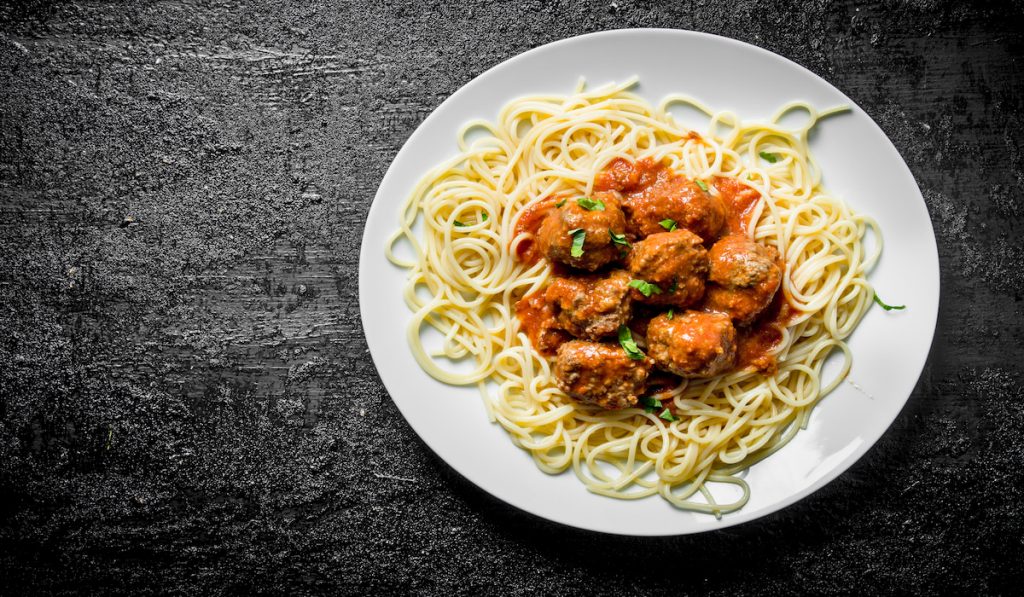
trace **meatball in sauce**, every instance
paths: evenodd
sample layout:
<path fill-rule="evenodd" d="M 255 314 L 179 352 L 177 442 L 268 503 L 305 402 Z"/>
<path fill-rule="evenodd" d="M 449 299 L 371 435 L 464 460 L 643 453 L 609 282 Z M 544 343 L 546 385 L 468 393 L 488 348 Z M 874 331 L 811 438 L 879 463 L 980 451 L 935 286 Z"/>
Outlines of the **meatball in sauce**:
<path fill-rule="evenodd" d="M 721 199 L 713 195 L 689 178 L 674 173 L 666 166 L 649 159 L 640 160 L 632 164 L 621 158 L 615 160 L 596 178 L 595 189 L 621 192 L 623 197 L 622 208 L 627 218 L 627 230 L 638 239 L 667 230 L 661 222 L 671 220 L 680 228 L 688 229 L 706 242 L 711 242 L 717 237 L 725 222 L 726 210 Z"/>
<path fill-rule="evenodd" d="M 633 288 L 633 298 L 642 303 L 683 308 L 691 305 L 701 299 L 704 293 L 704 278 L 709 270 L 708 253 L 702 245 L 700 237 L 686 230 L 653 234 L 634 244 L 628 258 L 628 269 L 633 278 L 655 285 L 654 289 L 645 286 L 646 292 Z"/>
<path fill-rule="evenodd" d="M 619 327 L 626 324 L 631 316 L 630 274 L 623 270 L 614 270 L 608 276 L 591 275 L 554 277 L 545 292 L 545 299 L 552 307 L 552 311 L 559 327 L 570 334 L 579 338 L 597 340 L 603 337 L 615 334 Z"/>
<path fill-rule="evenodd" d="M 570 199 L 550 210 L 540 225 L 537 235 L 537 241 L 540 253 L 550 260 L 588 271 L 594 271 L 621 257 L 619 246 L 612 241 L 612 232 L 621 235 L 627 226 L 617 193 L 596 193 L 586 199 L 593 202 L 594 209 L 583 207 L 578 200 Z M 582 236 L 582 244 L 577 250 L 573 251 L 574 241 Z"/>
<path fill-rule="evenodd" d="M 725 314 L 694 311 L 689 311 L 670 317 L 663 315 L 652 319 L 647 330 L 648 354 L 660 368 L 683 377 L 694 378 L 709 378 L 729 370 L 734 366 L 736 355 L 736 331 L 729 317 Z"/>
<path fill-rule="evenodd" d="M 729 235 L 716 242 L 709 254 L 710 265 L 709 280 L 705 303 L 705 309 L 729 314 L 738 325 L 750 325 L 771 302 L 781 283 L 782 275 L 778 252 L 775 248 L 757 243 L 742 235 Z"/>
<path fill-rule="evenodd" d="M 651 364 L 646 360 L 632 360 L 620 346 L 579 340 L 573 340 L 559 346 L 554 371 L 554 375 L 559 388 L 571 397 L 583 402 L 594 404 L 610 410 L 616 410 L 635 406 L 640 396 L 644 394 Z"/>

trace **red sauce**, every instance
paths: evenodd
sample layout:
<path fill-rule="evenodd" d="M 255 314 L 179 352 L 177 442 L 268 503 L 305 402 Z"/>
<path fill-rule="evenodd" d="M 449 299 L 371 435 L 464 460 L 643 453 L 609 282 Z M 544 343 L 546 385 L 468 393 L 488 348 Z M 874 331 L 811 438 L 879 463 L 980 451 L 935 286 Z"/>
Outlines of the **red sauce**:
<path fill-rule="evenodd" d="M 716 177 L 715 185 L 726 207 L 726 226 L 728 234 L 748 234 L 754 210 L 761 199 L 760 192 L 732 178 Z"/>
<path fill-rule="evenodd" d="M 737 360 L 735 370 L 741 370 L 749 367 L 766 374 L 774 374 L 777 369 L 776 358 L 768 353 L 778 346 L 783 337 L 783 331 L 799 312 L 788 303 L 783 291 L 779 288 L 770 304 L 751 326 L 737 328 Z"/>
<path fill-rule="evenodd" d="M 558 197 L 546 197 L 526 207 L 515 224 L 513 232 L 513 239 L 523 233 L 528 233 L 532 237 L 521 241 L 516 250 L 516 259 L 528 265 L 533 265 L 543 257 L 535 238 L 542 222 L 558 201 Z"/>
<path fill-rule="evenodd" d="M 558 347 L 563 343 L 571 339 L 567 333 L 557 328 L 553 305 L 545 300 L 545 293 L 543 289 L 525 297 L 516 303 L 515 308 L 516 315 L 520 322 L 521 330 L 525 331 L 534 349 L 544 356 L 550 357 L 555 355 Z"/>
<path fill-rule="evenodd" d="M 597 175 L 594 185 L 594 191 L 611 191 L 628 192 L 636 189 L 649 187 L 657 180 L 658 174 L 666 168 L 654 160 L 648 159 L 639 160 L 634 163 L 622 158 L 616 158 L 611 162 Z"/>

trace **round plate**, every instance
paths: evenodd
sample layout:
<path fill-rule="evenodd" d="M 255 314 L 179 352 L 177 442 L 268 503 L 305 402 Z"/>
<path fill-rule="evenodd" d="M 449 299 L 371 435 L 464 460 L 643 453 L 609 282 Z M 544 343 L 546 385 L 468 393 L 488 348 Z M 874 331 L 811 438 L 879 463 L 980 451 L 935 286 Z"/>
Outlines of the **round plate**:
<path fill-rule="evenodd" d="M 934 332 L 939 298 L 938 256 L 930 218 L 911 173 L 888 138 L 863 110 L 824 80 L 791 61 L 757 47 L 726 38 L 688 31 L 639 29 L 611 31 L 567 39 L 528 51 L 483 73 L 443 102 L 410 137 L 385 175 L 370 210 L 361 247 L 359 285 L 361 316 L 370 351 L 383 383 L 401 412 L 426 444 L 458 472 L 495 497 L 538 516 L 579 528 L 626 535 L 676 535 L 722 528 L 761 517 L 793 503 L 837 477 L 866 452 L 890 425 L 909 397 L 924 366 Z M 457 153 L 456 132 L 469 118 L 495 119 L 502 105 L 519 96 L 544 93 L 570 94 L 581 76 L 592 86 L 623 81 L 635 75 L 640 79 L 635 91 L 654 103 L 668 93 L 687 93 L 716 109 L 730 109 L 746 120 L 766 118 L 787 101 L 803 99 L 820 108 L 847 103 L 852 111 L 820 122 L 810 145 L 823 171 L 825 187 L 855 210 L 877 218 L 885 240 L 883 256 L 869 278 L 887 302 L 908 305 L 905 311 L 870 310 L 849 340 L 854 360 L 850 377 L 816 407 L 807 426 L 789 445 L 745 473 L 752 495 L 744 508 L 721 518 L 679 510 L 657 497 L 627 502 L 590 493 L 571 471 L 554 477 L 539 471 L 528 454 L 513 445 L 503 428 L 489 422 L 476 387 L 450 387 L 431 378 L 417 365 L 406 342 L 406 326 L 412 315 L 401 298 L 406 272 L 384 258 L 385 239 L 397 228 L 400 206 L 426 170 Z"/>

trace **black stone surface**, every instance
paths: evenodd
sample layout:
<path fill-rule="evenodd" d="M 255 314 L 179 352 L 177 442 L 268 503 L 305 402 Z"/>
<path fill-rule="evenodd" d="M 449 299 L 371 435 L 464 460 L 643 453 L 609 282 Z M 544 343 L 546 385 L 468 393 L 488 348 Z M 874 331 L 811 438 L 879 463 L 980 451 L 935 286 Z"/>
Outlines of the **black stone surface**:
<path fill-rule="evenodd" d="M 1024 32 L 1021 3 L 971 3 L 937 0 L 848 3 L 744 0 L 688 3 L 539 1 L 515 3 L 205 1 L 97 2 L 13 3 L 0 8 L 0 593 L 151 593 L 686 594 L 703 595 L 877 592 L 1007 594 L 1020 591 L 1024 555 L 1023 218 Z M 403 141 L 442 99 L 489 67 L 539 44 L 594 30 L 651 26 L 695 29 L 737 38 L 784 55 L 826 78 L 864 107 L 894 141 L 921 185 L 939 240 L 943 290 L 939 326 L 929 363 L 908 405 L 887 435 L 852 469 L 815 496 L 758 522 L 706 535 L 666 539 L 611 538 L 552 525 L 498 503 L 455 474 L 417 439 L 388 398 L 369 359 L 358 317 L 356 272 L 363 221 L 379 180 Z"/>

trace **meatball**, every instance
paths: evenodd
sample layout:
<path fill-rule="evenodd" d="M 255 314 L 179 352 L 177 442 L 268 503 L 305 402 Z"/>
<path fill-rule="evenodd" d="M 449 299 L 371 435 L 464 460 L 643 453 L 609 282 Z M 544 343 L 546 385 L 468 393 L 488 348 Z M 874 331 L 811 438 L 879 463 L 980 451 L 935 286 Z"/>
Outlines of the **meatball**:
<path fill-rule="evenodd" d="M 551 261 L 558 262 L 589 271 L 594 271 L 620 257 L 620 246 L 612 241 L 611 231 L 621 235 L 625 229 L 625 218 L 621 208 L 619 196 L 613 192 L 594 193 L 590 199 L 603 205 L 603 209 L 586 209 L 575 199 L 569 199 L 560 207 L 555 208 L 545 217 L 538 231 L 538 243 L 542 253 Z M 579 235 L 583 235 L 582 253 L 577 256 L 572 255 L 573 240 Z"/>
<path fill-rule="evenodd" d="M 705 303 L 706 309 L 728 313 L 738 325 L 749 325 L 771 302 L 781 283 L 782 275 L 778 252 L 775 248 L 757 243 L 742 235 L 730 235 L 719 240 L 712 248 L 709 254 L 710 265 L 709 280 L 714 283 L 708 286 Z"/>
<path fill-rule="evenodd" d="M 742 235 L 728 235 L 714 244 L 710 252 L 710 280 L 724 286 L 735 287 L 749 287 L 754 286 L 771 276 L 773 270 L 778 271 L 778 251 L 773 247 L 754 242 Z"/>
<path fill-rule="evenodd" d="M 558 350 L 554 373 L 558 387 L 571 397 L 580 401 L 598 405 L 611 411 L 635 406 L 646 388 L 646 381 L 650 371 L 649 359 L 632 360 L 621 347 L 607 344 L 576 340 L 562 344 Z"/>
<path fill-rule="evenodd" d="M 628 259 L 628 269 L 633 278 L 655 285 L 656 289 L 647 288 L 647 294 L 639 289 L 633 288 L 633 299 L 648 304 L 681 307 L 686 307 L 698 301 L 704 294 L 704 279 L 708 271 L 708 254 L 701 243 L 701 238 L 686 229 L 654 234 L 634 244 Z"/>
<path fill-rule="evenodd" d="M 658 316 L 651 321 L 647 331 L 648 354 L 660 368 L 683 377 L 694 378 L 705 378 L 714 376 L 733 368 L 736 356 L 736 333 L 728 314 L 688 311 L 670 318 L 666 315 Z"/>
<path fill-rule="evenodd" d="M 619 327 L 627 322 L 631 315 L 630 276 L 625 270 L 617 270 L 605 277 L 595 275 L 555 277 L 547 289 L 545 294 L 547 302 L 552 305 L 556 320 L 560 328 L 577 337 L 595 340 L 615 333 Z"/>
<path fill-rule="evenodd" d="M 661 222 L 671 219 L 677 227 L 689 230 L 706 242 L 711 242 L 717 237 L 725 221 L 726 212 L 723 202 L 717 197 L 704 190 L 693 181 L 685 177 L 674 174 L 667 168 L 658 172 L 657 180 L 649 186 L 637 189 L 625 195 L 623 207 L 629 222 L 629 232 L 640 238 L 666 231 Z"/>

